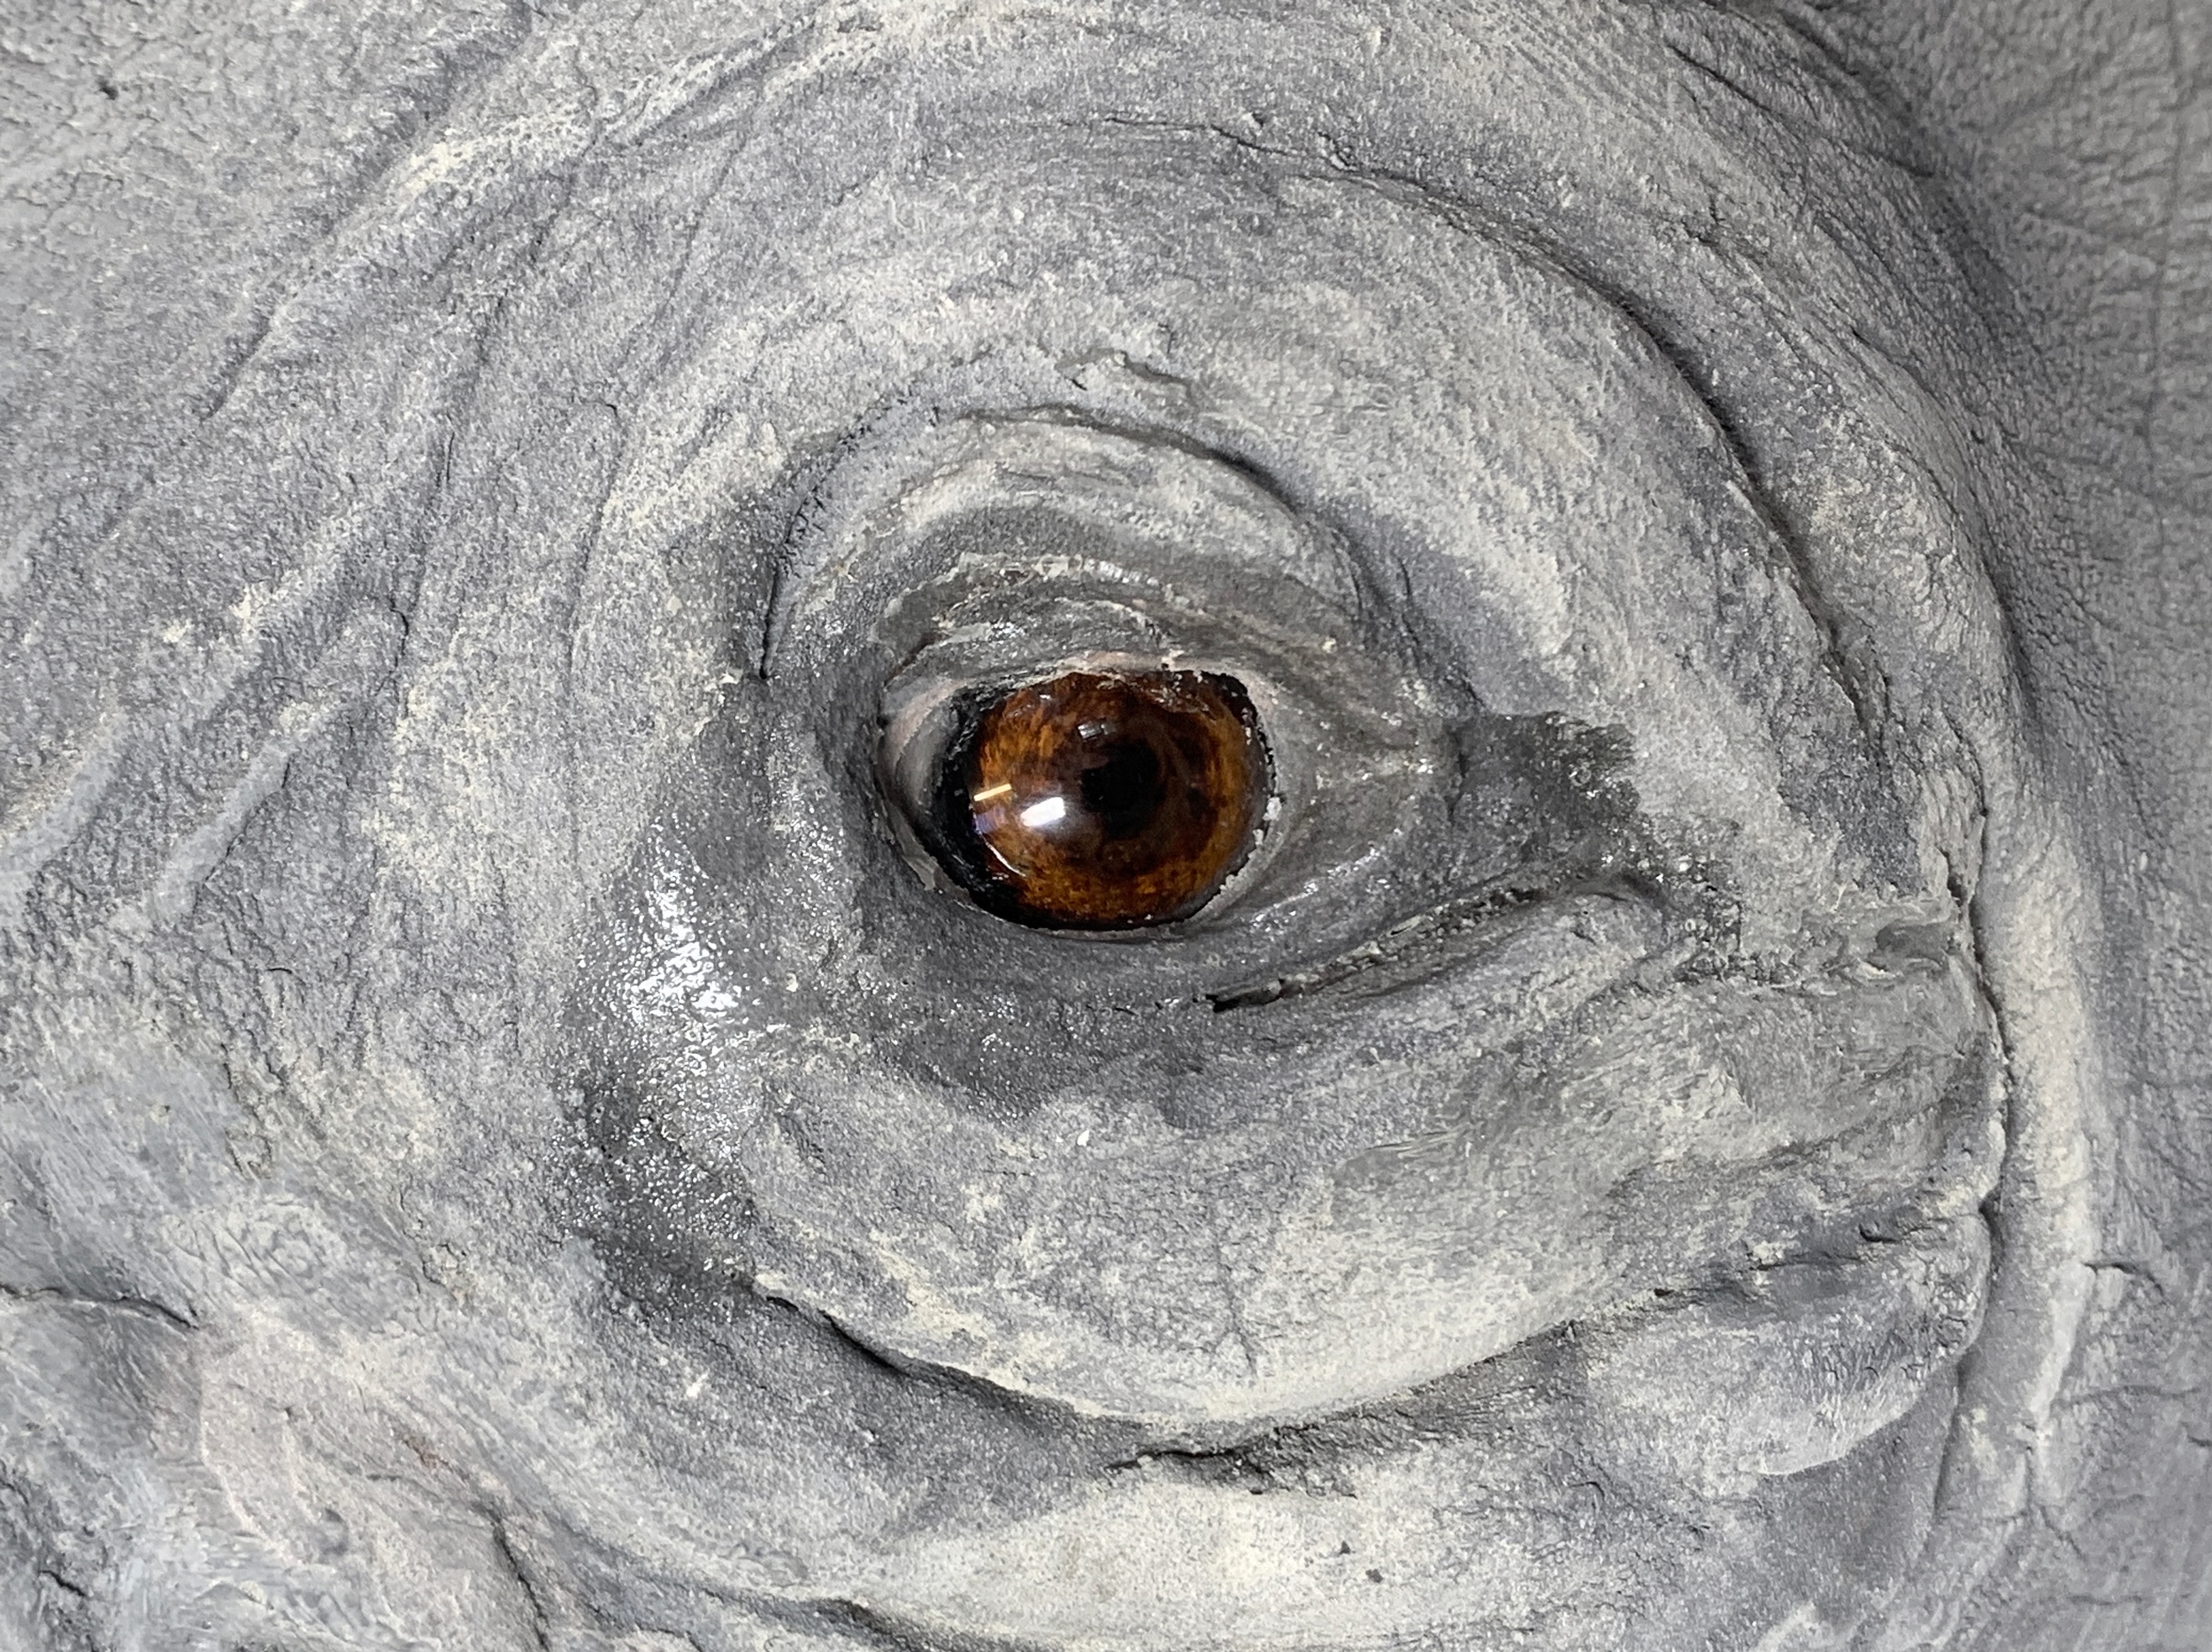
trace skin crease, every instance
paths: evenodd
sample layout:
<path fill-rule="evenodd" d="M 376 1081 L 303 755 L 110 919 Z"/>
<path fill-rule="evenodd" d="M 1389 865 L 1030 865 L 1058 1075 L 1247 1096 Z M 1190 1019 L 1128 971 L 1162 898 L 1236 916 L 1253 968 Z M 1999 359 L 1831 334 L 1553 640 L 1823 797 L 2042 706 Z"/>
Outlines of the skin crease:
<path fill-rule="evenodd" d="M 1225 9 L 276 15 L 165 19 L 74 9 L 11 42 L 10 199 L 38 229 L 18 255 L 7 595 L 17 723 L 0 888 L 8 903 L 0 1640 L 28 1646 L 2195 1646 L 2204 1638 L 2200 1380 L 2203 832 L 2200 282 L 2193 26 L 2089 8 L 2016 15 L 1898 6 L 1789 16 L 1562 4 L 1256 19 Z M 1229 917 L 1171 953 L 1018 951 L 909 873 L 872 803 L 872 700 L 940 613 L 938 527 L 1069 496 L 1079 471 L 1097 521 L 1184 523 L 1166 552 L 1132 528 L 1110 595 L 1056 572 L 1007 599 L 1049 653 L 1153 644 L 1257 654 L 1287 727 L 1281 867 L 1324 887 L 1304 908 L 1255 876 Z M 2044 150 L 2024 107 L 2051 109 L 2111 142 Z M 1024 986 L 1047 957 L 1081 980 L 1041 1010 Z M 1369 763 L 1391 810 L 1335 808 Z M 1485 834 L 1524 807 L 1534 859 Z"/>

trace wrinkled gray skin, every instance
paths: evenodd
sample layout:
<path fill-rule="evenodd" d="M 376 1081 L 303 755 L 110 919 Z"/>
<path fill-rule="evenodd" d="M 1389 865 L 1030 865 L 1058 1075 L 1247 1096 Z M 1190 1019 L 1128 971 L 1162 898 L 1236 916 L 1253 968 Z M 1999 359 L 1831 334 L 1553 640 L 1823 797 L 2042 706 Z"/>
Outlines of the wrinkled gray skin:
<path fill-rule="evenodd" d="M 2212 166 L 2205 9 L 2107 0 L 1819 8 L 1511 0 L 1386 5 L 288 6 L 17 5 L 0 38 L 6 205 L 5 792 L 0 849 L 0 1646 L 48 1648 L 2200 1648 L 2211 1641 L 2206 1118 Z M 944 693 L 1105 656 L 1234 672 L 1266 718 L 1280 795 L 1261 849 L 1213 909 L 1137 941 L 1019 931 L 933 885 L 903 820 Z"/>

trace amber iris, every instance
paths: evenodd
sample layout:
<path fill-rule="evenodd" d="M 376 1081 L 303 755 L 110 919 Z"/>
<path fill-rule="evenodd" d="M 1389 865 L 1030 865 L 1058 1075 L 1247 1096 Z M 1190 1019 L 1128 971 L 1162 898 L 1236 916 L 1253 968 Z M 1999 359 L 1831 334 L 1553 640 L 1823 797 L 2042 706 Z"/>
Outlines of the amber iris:
<path fill-rule="evenodd" d="M 979 706 L 964 735 L 947 752 L 938 820 L 961 881 L 985 909 L 1025 924 L 1056 928 L 1120 929 L 1171 922 L 1198 911 L 1242 862 L 1253 843 L 1271 788 L 1266 751 L 1251 704 L 1240 683 L 1218 673 L 1162 671 L 1069 673 L 1018 688 Z"/>

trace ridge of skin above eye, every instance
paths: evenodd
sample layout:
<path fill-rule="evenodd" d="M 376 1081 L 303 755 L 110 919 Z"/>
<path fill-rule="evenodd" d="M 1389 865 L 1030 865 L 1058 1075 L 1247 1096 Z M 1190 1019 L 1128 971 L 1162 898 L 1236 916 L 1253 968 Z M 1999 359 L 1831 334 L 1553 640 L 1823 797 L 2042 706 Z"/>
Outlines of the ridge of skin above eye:
<path fill-rule="evenodd" d="M 546 1642 L 1151 1651 L 1844 1646 L 1896 1601 L 1956 1596 L 2062 1454 L 2042 1422 L 2090 1276 L 2093 1045 L 2072 970 L 2096 925 L 2035 779 L 1982 543 L 2016 527 L 1964 431 L 1990 350 L 1926 198 L 1870 100 L 1799 31 L 1710 6 L 915 4 L 877 11 L 666 6 L 541 13 L 315 246 L 165 477 L 101 532 L 157 619 L 7 862 L 4 895 L 66 908 L 51 1003 L 158 980 L 165 1016 L 116 1008 L 11 1114 L 30 1193 L 9 1201 L 68 1300 L 16 1299 L 32 1420 L 103 1394 L 115 1449 L 54 1529 L 110 1528 L 132 1621 L 234 1645 Z M 915 877 L 887 826 L 878 749 L 894 597 L 838 502 L 919 495 L 946 434 L 1048 416 L 1229 469 L 1314 537 L 1311 589 L 1345 611 L 1342 654 L 1404 670 L 1436 726 L 1568 730 L 1603 752 L 1643 879 L 1547 887 L 1421 957 L 1333 975 L 1363 941 L 1480 890 L 1440 887 L 1491 819 L 1448 765 L 1369 853 L 1262 857 L 1217 924 L 1133 943 L 1016 934 Z M 1217 1011 L 1214 996 L 1302 974 L 1314 989 Z"/>

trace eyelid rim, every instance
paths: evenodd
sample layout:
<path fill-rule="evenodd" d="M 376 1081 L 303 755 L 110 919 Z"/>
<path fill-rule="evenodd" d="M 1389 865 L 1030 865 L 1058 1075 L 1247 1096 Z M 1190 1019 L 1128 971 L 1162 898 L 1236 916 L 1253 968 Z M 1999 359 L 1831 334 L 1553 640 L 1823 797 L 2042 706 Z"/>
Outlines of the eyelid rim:
<path fill-rule="evenodd" d="M 796 518 L 762 638 L 760 680 L 810 684 L 803 719 L 833 769 L 867 777 L 878 826 L 933 895 L 951 887 L 907 819 L 907 789 L 884 784 L 886 695 L 938 647 L 984 628 L 947 622 L 1026 598 L 1009 574 L 1092 602 L 1132 595 L 1146 666 L 1220 671 L 1244 684 L 1263 719 L 1273 782 L 1270 817 L 1252 853 L 1203 910 L 1179 922 L 1136 931 L 1082 932 L 1093 939 L 1193 937 L 1228 914 L 1272 909 L 1251 898 L 1267 887 L 1294 895 L 1360 846 L 1395 841 L 1402 806 L 1445 767 L 1455 688 L 1430 672 L 1394 591 L 1340 533 L 1286 501 L 1256 468 L 1169 431 L 1104 423 L 1075 408 L 1037 404 L 862 430 Z M 1080 666 L 1097 652 L 1067 634 L 1025 648 L 1015 612 L 1006 644 L 981 673 L 1010 680 Z M 1363 796 L 1345 789 L 1356 769 Z"/>

